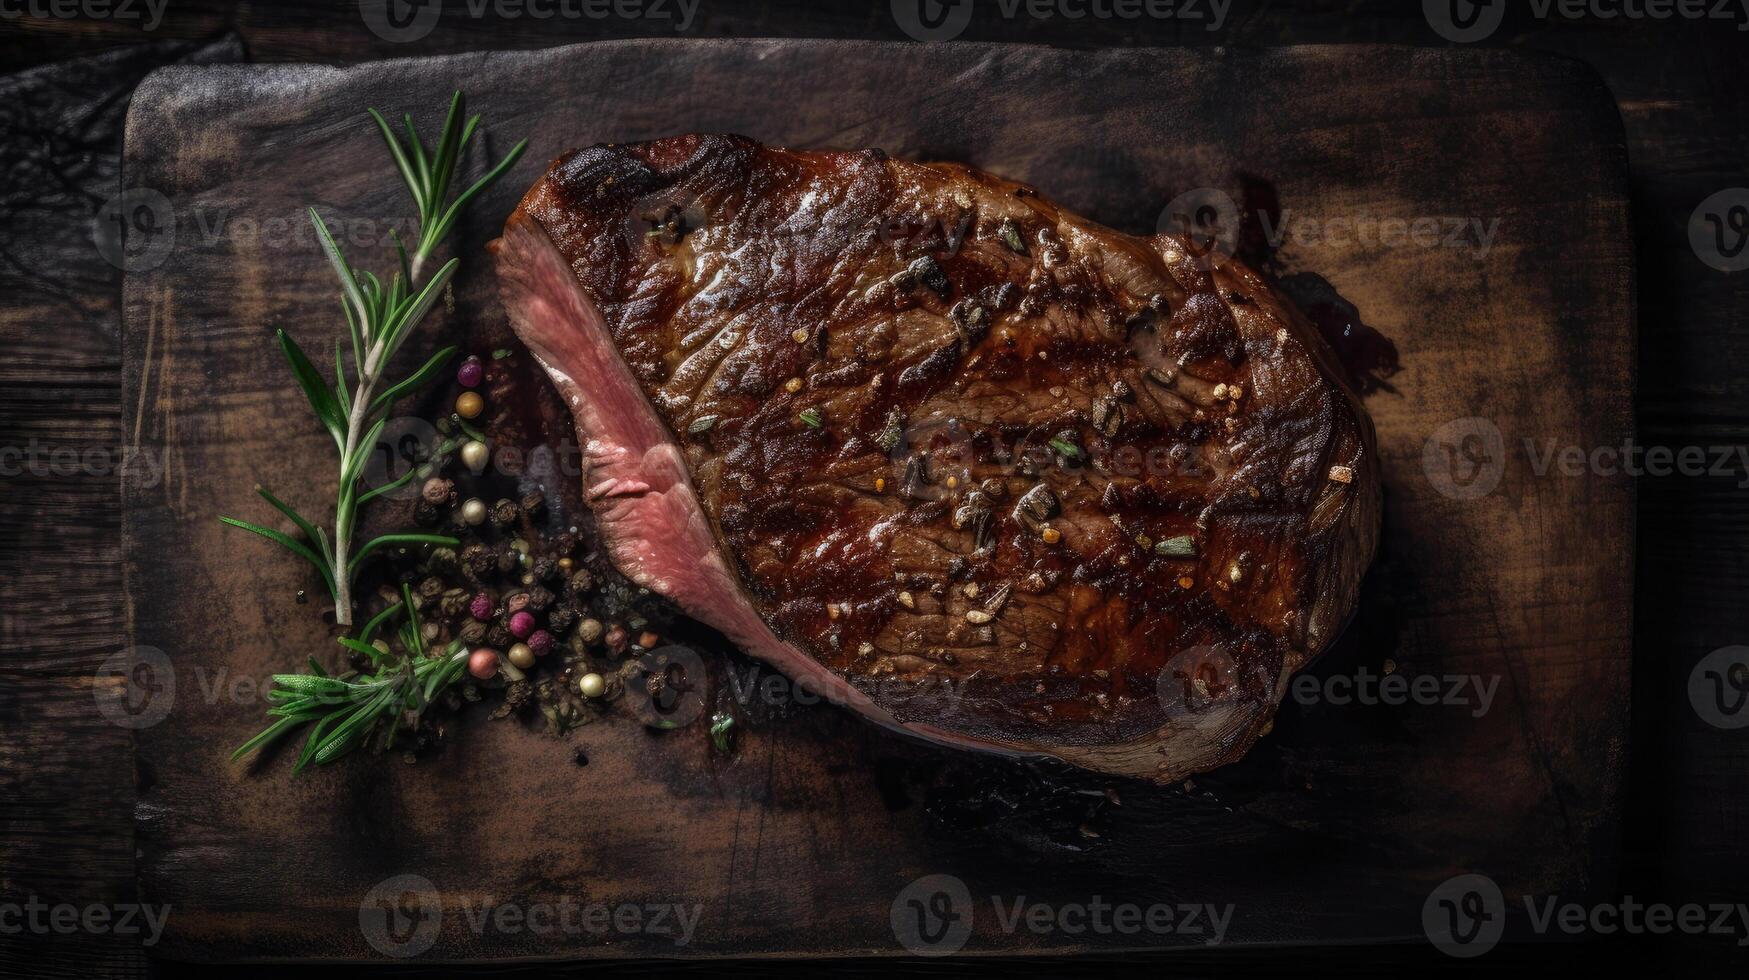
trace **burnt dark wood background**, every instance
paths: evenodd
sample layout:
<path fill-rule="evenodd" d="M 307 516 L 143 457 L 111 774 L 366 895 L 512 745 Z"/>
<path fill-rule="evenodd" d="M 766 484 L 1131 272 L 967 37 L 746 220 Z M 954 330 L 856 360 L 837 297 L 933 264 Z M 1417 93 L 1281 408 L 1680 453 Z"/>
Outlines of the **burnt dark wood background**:
<path fill-rule="evenodd" d="M 36 893 L 46 902 L 127 902 L 134 894 L 132 734 L 102 717 L 93 687 L 104 659 L 123 648 L 115 461 L 122 444 L 117 306 L 120 275 L 92 249 L 88 221 L 115 182 L 127 93 L 152 66 L 192 58 L 343 62 L 488 48 L 527 48 L 605 38 L 673 34 L 668 22 L 447 17 L 422 41 L 395 45 L 368 31 L 353 2 L 248 4 L 170 0 L 161 25 L 147 33 L 137 21 L 53 16 L 0 19 L 0 88 L 0 218 L 0 445 L 78 449 L 86 463 L 0 476 L 0 880 L 5 901 Z M 1630 153 L 1639 276 L 1639 443 L 1649 446 L 1740 446 L 1749 443 L 1749 272 L 1727 275 L 1701 263 L 1688 246 L 1687 223 L 1696 205 L 1717 190 L 1749 184 L 1749 108 L 1742 99 L 1749 35 L 1720 20 L 1538 19 L 1517 3 L 1487 43 L 1553 52 L 1587 61 L 1603 76 L 1620 105 Z M 1749 853 L 1741 834 L 1749 804 L 1749 734 L 1710 728 L 1688 706 L 1686 679 L 1701 656 L 1749 637 L 1745 546 L 1749 544 L 1749 499 L 1735 475 L 1640 480 L 1632 744 L 1626 790 L 1622 890 L 1641 901 L 1709 902 L 1742 900 Z M 1257 46 L 1353 42 L 1443 45 L 1413 2 L 1317 2 L 1286 7 L 1236 0 L 1221 31 L 1178 20 L 1036 20 L 980 10 L 962 37 L 1087 47 L 1140 44 Z M 903 38 L 885 2 L 703 0 L 689 37 L 797 36 Z M 155 967 L 134 939 L 106 934 L 58 936 L 0 933 L 0 970 L 30 976 L 146 975 Z M 1593 952 L 1613 960 L 1691 956 L 1686 943 L 1612 942 Z M 1432 959 L 1422 950 L 1367 953 L 1376 970 Z M 1220 967 L 1267 966 L 1268 953 L 1218 957 Z M 1212 970 L 1216 959 L 1170 956 L 1178 970 Z M 1319 964 L 1342 954 L 1294 952 L 1294 964 Z M 866 972 L 939 969 L 887 961 Z M 101 64 L 52 68 L 51 63 L 96 56 Z M 1573 952 L 1508 954 L 1557 962 Z M 1481 962 L 1500 964 L 1504 948 Z"/>

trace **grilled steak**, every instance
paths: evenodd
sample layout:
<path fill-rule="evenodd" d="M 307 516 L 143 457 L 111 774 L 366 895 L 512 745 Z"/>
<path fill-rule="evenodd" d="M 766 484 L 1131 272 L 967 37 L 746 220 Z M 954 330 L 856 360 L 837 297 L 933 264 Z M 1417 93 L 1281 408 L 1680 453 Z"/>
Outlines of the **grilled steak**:
<path fill-rule="evenodd" d="M 1200 256 L 1176 236 L 1127 237 L 1063 211 L 1031 189 L 960 165 L 901 162 L 878 152 L 797 152 L 717 135 L 573 150 L 531 189 L 493 247 L 510 321 L 572 406 L 588 467 L 584 485 L 612 559 L 625 573 L 796 680 L 878 722 L 951 745 L 1050 756 L 1101 771 L 1169 782 L 1235 760 L 1267 729 L 1290 675 L 1329 644 L 1352 610 L 1379 531 L 1380 491 L 1370 422 L 1322 339 L 1250 269 Z"/>

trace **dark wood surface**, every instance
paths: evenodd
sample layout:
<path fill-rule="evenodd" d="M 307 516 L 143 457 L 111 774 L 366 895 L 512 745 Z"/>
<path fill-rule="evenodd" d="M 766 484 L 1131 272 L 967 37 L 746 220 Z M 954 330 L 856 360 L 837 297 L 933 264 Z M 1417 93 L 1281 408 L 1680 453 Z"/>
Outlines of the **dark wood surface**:
<path fill-rule="evenodd" d="M 524 907 L 565 898 L 698 905 L 698 931 L 684 947 L 662 937 L 473 933 L 450 911 L 430 958 L 899 954 L 887 912 L 906 883 L 924 874 L 952 874 L 975 896 L 1232 906 L 1228 944 L 1413 941 L 1429 889 L 1458 871 L 1485 871 L 1509 894 L 1612 894 L 1628 687 L 1632 480 L 1543 481 L 1515 459 L 1498 493 L 1458 500 L 1424 472 L 1423 443 L 1449 421 L 1483 414 L 1509 438 L 1613 445 L 1631 426 L 1632 267 L 1619 122 L 1595 75 L 1574 62 L 1505 52 L 1316 48 L 1265 54 L 1169 50 L 1102 53 L 837 41 L 624 42 L 535 53 L 393 62 L 356 69 L 165 70 L 136 91 L 123 178 L 173 202 L 175 249 L 124 281 L 124 430 L 167 467 L 162 479 L 124 479 L 124 546 L 134 639 L 164 653 L 181 686 L 167 717 L 138 731 L 142 895 L 176 910 L 159 951 L 184 959 L 369 957 L 356 906 L 379 880 L 408 873 L 433 881 L 447 908 L 485 897 Z M 1340 236 L 1286 244 L 1268 260 L 1289 283 L 1318 276 L 1390 339 L 1402 364 L 1369 399 L 1389 503 L 1381 555 L 1347 643 L 1313 674 L 1475 675 L 1499 685 L 1491 708 L 1294 705 L 1258 751 L 1187 792 L 912 747 L 820 705 L 747 727 L 732 757 L 714 755 L 701 723 L 656 739 L 625 708 L 573 736 L 592 761 L 579 771 L 566 747 L 517 728 L 464 721 L 448 752 L 415 768 L 362 759 L 297 777 L 280 764 L 245 770 L 226 756 L 260 724 L 258 704 L 189 689 L 190 677 L 266 677 L 325 645 L 321 619 L 287 601 L 309 576 L 215 520 L 246 506 L 256 480 L 293 500 L 321 500 L 325 435 L 304 416 L 290 378 L 263 368 L 273 326 L 299 330 L 313 350 L 332 345 L 325 269 L 313 240 L 277 245 L 245 233 L 183 236 L 204 215 L 263 222 L 315 200 L 343 215 L 393 216 L 404 193 L 390 172 L 358 163 L 383 153 L 355 107 L 370 101 L 396 117 L 459 85 L 491 122 L 494 141 L 530 134 L 527 160 L 480 201 L 456 248 L 465 261 L 452 314 L 430 329 L 490 351 L 504 332 L 483 244 L 545 162 L 569 146 L 693 131 L 753 133 L 780 146 L 878 146 L 898 156 L 956 159 L 1033 184 L 1094 219 L 1142 232 L 1177 194 L 1207 185 L 1277 214 L 1503 217 L 1490 249 L 1384 248 Z M 984 907 L 969 949 L 1013 952 L 1192 945 L 1198 937 L 1005 933 Z M 1049 847 L 1053 799 L 1110 786 L 1124 802 L 1093 822 L 1100 836 Z M 937 801 L 985 779 L 1021 804 L 1000 826 Z M 1277 131 L 1284 106 L 1294 118 L 1292 139 Z"/>
<path fill-rule="evenodd" d="M 177 62 L 235 60 L 241 45 L 158 42 L 93 57 L 84 63 L 45 67 L 0 80 L 6 182 L 0 236 L 0 330 L 5 352 L 0 443 L 38 454 L 13 461 L 0 483 L 0 543 L 8 565 L 0 607 L 0 639 L 8 653 L 0 667 L 0 722 L 10 747 L 0 768 L 0 887 L 7 902 L 125 903 L 135 901 L 132 819 L 134 798 L 131 731 L 108 721 L 123 687 L 95 681 L 107 660 L 126 648 L 121 591 L 120 513 L 116 508 L 121 444 L 119 270 L 103 262 L 91 243 L 89 216 L 119 188 L 121 125 L 131 90 L 152 69 Z M 43 976 L 138 973 L 143 963 L 138 937 L 80 931 L 65 935 L 22 932 L 0 936 L 6 969 Z"/>
<path fill-rule="evenodd" d="M 1746 352 L 1744 282 L 1700 263 L 1687 243 L 1687 219 L 1697 203 L 1721 188 L 1743 184 L 1749 111 L 1738 97 L 1743 37 L 1721 24 L 1538 19 L 1515 12 L 1486 44 L 1565 53 L 1597 68 L 1621 107 L 1629 153 L 1638 267 L 1640 440 L 1647 445 L 1742 445 L 1749 436 L 1749 402 L 1740 379 Z M 26 749 L 0 762 L 11 804 L 5 816 L 4 875 L 8 894 L 32 891 L 63 901 L 108 900 L 131 893 L 127 855 L 134 792 L 116 758 L 128 738 L 90 710 L 91 677 L 103 659 L 120 648 L 114 541 L 113 476 L 6 477 L 0 515 L 0 556 L 4 556 L 7 728 Z M 1735 900 L 1749 859 L 1740 838 L 1749 792 L 1742 735 L 1708 726 L 1690 710 L 1685 682 L 1700 657 L 1745 635 L 1743 548 L 1749 535 L 1737 476 L 1640 480 L 1633 727 L 1622 846 L 1622 890 L 1671 902 Z M 55 227 L 67 246 L 55 261 L 28 262 L 7 284 L 28 283 L 50 298 L 31 309 L 7 293 L 5 430 L 8 442 L 46 434 L 59 445 L 119 446 L 119 382 L 115 327 L 101 327 L 120 276 L 82 246 L 86 220 L 104 195 L 92 192 Z M 237 4 L 177 3 L 161 29 L 149 35 L 113 20 L 0 21 L 0 53 L 9 69 L 165 38 L 205 39 L 236 27 L 253 59 L 341 61 L 482 47 L 526 47 L 644 32 L 643 25 L 447 21 L 418 45 L 391 45 L 362 30 L 350 5 Z M 1221 33 L 1173 23 L 976 19 L 965 36 L 977 40 L 1030 40 L 1082 47 L 1144 43 L 1267 45 L 1284 43 L 1383 41 L 1443 46 L 1411 4 L 1314 4 L 1262 9 L 1240 2 Z M 857 9 L 799 2 L 712 6 L 693 34 L 900 37 L 880 3 Z M 56 938 L 0 936 L 4 966 L 27 975 L 106 975 L 145 963 L 138 948 L 110 937 Z M 63 105 L 114 104 L 104 92 L 129 88 L 128 71 L 115 69 L 109 87 L 80 85 L 54 95 Z M 119 146 L 114 112 L 96 150 L 57 147 L 58 174 Z M 40 240 L 13 235 L 4 249 L 11 263 L 48 254 Z M 45 318 L 67 326 L 51 344 L 34 332 Z M 68 294 L 78 295 L 85 313 L 66 317 Z M 1393 963 L 1392 951 L 1371 951 L 1368 962 Z"/>

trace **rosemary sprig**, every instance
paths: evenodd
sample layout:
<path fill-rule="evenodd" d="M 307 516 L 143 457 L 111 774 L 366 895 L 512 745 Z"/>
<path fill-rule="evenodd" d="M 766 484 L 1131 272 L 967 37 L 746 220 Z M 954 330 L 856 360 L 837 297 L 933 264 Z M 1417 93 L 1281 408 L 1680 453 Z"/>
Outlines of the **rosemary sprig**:
<path fill-rule="evenodd" d="M 435 657 L 428 650 L 410 587 L 402 584 L 402 601 L 391 605 L 367 622 L 356 637 L 339 637 L 339 644 L 366 657 L 376 669 L 370 674 L 329 677 L 312 657 L 310 674 L 275 675 L 267 696 L 272 705 L 267 714 L 276 720 L 233 752 L 233 761 L 274 742 L 299 726 L 314 724 L 294 770 L 330 762 L 375 738 L 386 749 L 400 727 L 415 728 L 425 709 L 462 674 L 469 654 L 461 640 L 454 641 Z M 399 614 L 402 618 L 397 634 L 405 655 L 397 658 L 374 644 L 377 631 Z"/>
<path fill-rule="evenodd" d="M 384 664 L 375 674 L 327 676 L 312 659 L 312 673 L 275 675 L 267 697 L 273 706 L 266 713 L 275 720 L 233 752 L 233 761 L 274 742 L 300 726 L 313 724 L 294 769 L 331 762 L 373 739 L 385 749 L 400 727 L 415 728 L 425 709 L 463 673 L 469 654 L 460 640 L 452 642 L 438 656 L 415 655 Z M 378 658 L 382 652 L 365 644 Z"/>
<path fill-rule="evenodd" d="M 409 116 L 404 116 L 405 142 L 375 109 L 369 110 L 412 197 L 419 216 L 419 241 L 412 255 L 392 231 L 399 267 L 386 285 L 372 272 L 355 270 L 314 208 L 309 212 L 323 250 L 339 280 L 352 354 L 352 377 L 349 381 L 340 341 L 335 344 L 334 383 L 330 384 L 286 331 L 277 331 L 278 342 L 313 410 L 334 440 L 339 452 L 338 494 L 332 538 L 263 487 L 256 490 L 299 529 L 305 541 L 257 524 L 226 517 L 220 520 L 281 544 L 318 568 L 335 604 L 337 624 L 352 626 L 352 582 L 363 560 L 383 546 L 411 544 L 457 544 L 456 538 L 425 534 L 385 534 L 355 548 L 353 537 L 360 505 L 406 485 L 419 471 L 417 467 L 388 484 L 365 490 L 360 483 L 394 401 L 433 379 L 458 350 L 453 346 L 444 347 L 402 381 L 384 386 L 384 372 L 408 337 L 445 292 L 460 262 L 452 257 L 421 284 L 423 268 L 453 229 L 461 209 L 516 163 L 528 141 L 520 142 L 480 179 L 450 201 L 450 188 L 462 154 L 475 134 L 480 116 L 463 119 L 463 96 L 456 91 L 435 149 L 426 149 Z"/>

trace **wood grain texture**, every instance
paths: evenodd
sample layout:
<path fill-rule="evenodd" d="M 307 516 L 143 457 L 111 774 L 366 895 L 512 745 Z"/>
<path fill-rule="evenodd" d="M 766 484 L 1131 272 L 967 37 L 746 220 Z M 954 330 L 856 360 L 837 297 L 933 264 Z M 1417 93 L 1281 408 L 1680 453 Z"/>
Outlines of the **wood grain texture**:
<path fill-rule="evenodd" d="M 1050 952 L 1182 943 L 1189 937 L 1038 936 L 999 930 L 985 898 L 1234 903 L 1229 943 L 1417 938 L 1426 890 L 1457 870 L 1486 870 L 1509 894 L 1612 892 L 1626 715 L 1633 495 L 1628 478 L 1540 478 L 1517 448 L 1526 439 L 1606 446 L 1632 432 L 1633 267 L 1620 122 L 1595 75 L 1575 63 L 1488 51 L 1117 52 L 750 42 L 663 46 L 642 43 L 329 69 L 228 69 L 155 75 L 129 122 L 128 185 L 158 189 L 174 204 L 179 235 L 168 262 L 128 277 L 124 295 L 130 432 L 166 459 L 163 481 L 125 489 L 131 627 L 141 642 L 168 652 L 180 686 L 168 719 L 140 733 L 142 874 L 147 895 L 178 907 L 164 951 L 175 958 L 373 957 L 359 930 L 358 903 L 379 880 L 408 872 L 431 879 L 449 911 L 430 958 L 898 953 L 887 913 L 900 887 L 924 872 L 958 875 L 983 905 L 969 949 Z M 1177 192 L 1212 185 L 1265 215 L 1499 218 L 1491 248 L 1377 247 L 1332 234 L 1289 239 L 1267 264 L 1306 289 L 1323 281 L 1397 344 L 1403 369 L 1371 400 L 1388 487 L 1385 550 L 1349 639 L 1313 670 L 1321 678 L 1383 668 L 1498 679 L 1493 708 L 1293 705 L 1249 759 L 1183 793 L 1123 784 L 1095 840 L 1053 841 L 1040 801 L 1107 785 L 1049 767 L 1016 767 L 893 741 L 822 705 L 749 728 L 727 760 L 695 729 L 656 737 L 622 716 L 583 729 L 590 765 L 518 728 L 469 719 L 449 752 L 414 769 L 355 761 L 293 781 L 283 762 L 246 773 L 223 756 L 258 724 L 259 705 L 202 693 L 217 676 L 261 678 L 328 642 L 310 610 L 290 603 L 302 572 L 219 529 L 215 516 L 247 507 L 257 479 L 300 501 L 320 499 L 322 444 L 266 343 L 275 325 L 319 336 L 333 306 L 313 242 L 240 233 L 240 220 L 296 219 L 303 203 L 382 221 L 402 208 L 359 109 L 429 112 L 423 95 L 463 84 L 499 139 L 532 133 L 530 157 L 478 207 L 457 248 L 472 260 L 441 329 L 487 340 L 504 331 L 480 249 L 544 160 L 570 145 L 715 129 L 798 146 L 880 146 L 895 154 L 956 159 L 1036 184 L 1067 206 L 1126 231 L 1146 231 Z M 465 906 L 578 900 L 701 903 L 700 931 L 684 950 L 657 936 L 540 936 L 468 929 Z M 1511 450 L 1498 491 L 1472 501 L 1443 496 L 1422 466 L 1425 440 L 1450 420 L 1486 416 Z M 1030 797 L 997 820 L 953 805 L 980 784 Z"/>
<path fill-rule="evenodd" d="M 0 336 L 0 518 L 0 563 L 7 567 L 0 606 L 0 729 L 6 733 L 0 773 L 0 902 L 113 906 L 134 901 L 132 731 L 111 721 L 124 689 L 106 662 L 126 649 L 121 604 L 120 516 L 116 507 L 121 460 L 119 269 L 105 262 L 93 243 L 90 216 L 119 189 L 123 119 L 133 86 L 153 68 L 180 61 L 205 62 L 242 57 L 238 44 L 158 43 L 0 78 L 0 159 L 8 176 L 0 201 Z M 110 932 L 19 930 L 0 930 L 0 971 L 42 976 L 137 976 L 147 968 L 139 937 Z"/>

